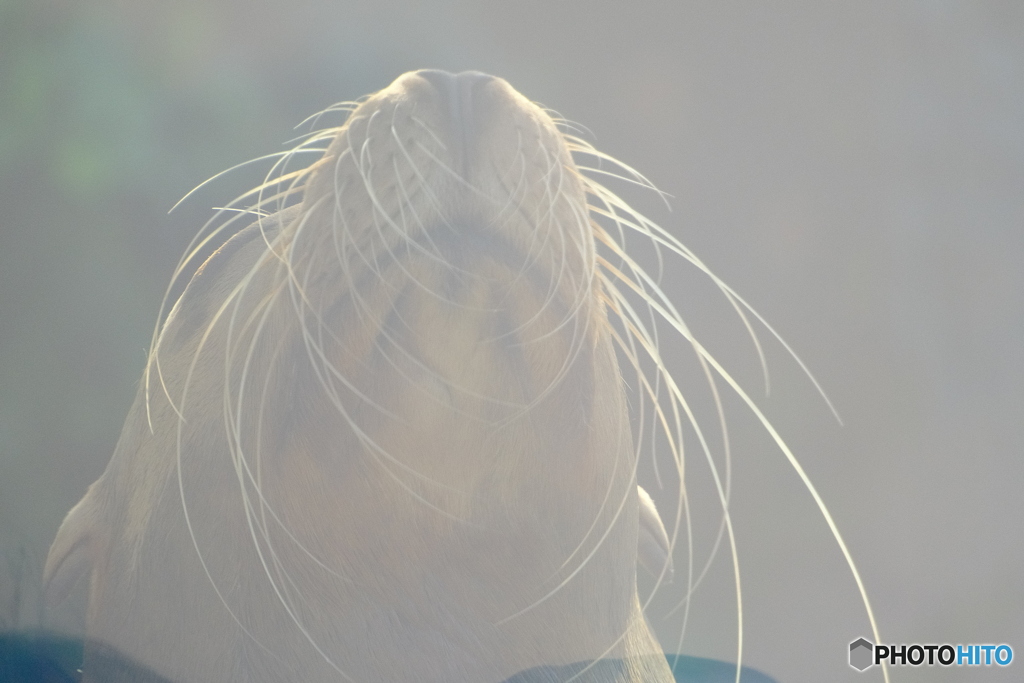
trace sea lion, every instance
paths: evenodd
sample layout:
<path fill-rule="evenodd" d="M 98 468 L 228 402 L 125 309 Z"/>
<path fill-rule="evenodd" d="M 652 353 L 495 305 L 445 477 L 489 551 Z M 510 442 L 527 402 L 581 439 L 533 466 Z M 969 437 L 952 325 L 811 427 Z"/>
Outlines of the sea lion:
<path fill-rule="evenodd" d="M 87 635 L 173 681 L 503 681 L 526 671 L 569 671 L 568 680 L 650 682 L 674 680 L 638 602 L 635 574 L 638 555 L 657 574 L 668 572 L 669 539 L 650 497 L 637 490 L 634 440 L 615 347 L 624 337 L 608 320 L 626 301 L 609 286 L 615 243 L 592 219 L 586 196 L 598 186 L 580 173 L 569 148 L 583 149 L 550 116 L 498 77 L 426 70 L 408 74 L 354 106 L 343 126 L 316 134 L 281 162 L 318 148 L 320 160 L 259 187 L 246 213 L 256 221 L 232 237 L 198 269 L 155 335 L 149 364 L 109 466 L 65 519 L 47 558 L 44 581 L 54 602 L 83 574 L 89 575 Z M 86 652 L 85 680 L 105 675 Z"/>
<path fill-rule="evenodd" d="M 683 425 L 689 422 L 713 472 L 739 593 L 739 573 L 728 507 L 728 481 L 721 480 L 701 429 L 658 352 L 657 318 L 692 345 L 717 400 L 714 373 L 730 385 L 759 417 L 809 487 L 854 568 L 830 517 L 794 458 L 749 397 L 691 334 L 670 300 L 624 247 L 626 233 L 637 234 L 705 271 L 745 320 L 746 304 L 675 238 L 640 215 L 591 176 L 580 157 L 614 163 L 497 77 L 426 70 L 403 75 L 385 90 L 336 109 L 350 112 L 342 126 L 320 130 L 280 157 L 267 181 L 239 200 L 235 215 L 201 237 L 175 273 L 176 282 L 216 236 L 252 219 L 202 263 L 156 331 L 142 382 L 109 466 L 62 523 L 44 568 L 45 591 L 52 604 L 86 574 L 89 589 L 84 680 L 132 680 L 133 671 L 172 681 L 563 681 L 668 683 L 673 680 L 666 656 L 645 619 L 635 580 L 638 560 L 661 582 L 672 573 L 672 552 L 687 504 L 680 494 L 667 531 L 651 497 L 637 486 L 637 458 L 660 428 L 682 490 Z M 619 163 L 619 175 L 647 185 L 642 175 Z M 740 610 L 736 657 L 742 660 L 742 614 Z M 293 168 L 302 155 L 317 155 L 311 165 Z M 682 603 L 694 587 L 690 571 Z"/>

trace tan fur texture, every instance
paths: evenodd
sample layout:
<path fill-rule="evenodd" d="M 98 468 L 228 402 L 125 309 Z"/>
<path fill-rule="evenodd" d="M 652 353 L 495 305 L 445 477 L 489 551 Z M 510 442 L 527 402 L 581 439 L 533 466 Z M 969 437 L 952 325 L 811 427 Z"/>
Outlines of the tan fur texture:
<path fill-rule="evenodd" d="M 597 186 L 581 175 L 569 152 L 574 140 L 503 80 L 481 74 L 426 71 L 403 75 L 389 87 L 357 104 L 344 125 L 312 137 L 324 154 L 308 168 L 261 187 L 251 206 L 257 221 L 231 238 L 199 269 L 159 330 L 144 379 L 108 468 L 64 522 L 48 558 L 45 581 L 55 600 L 83 573 L 89 576 L 88 635 L 173 681 L 503 681 L 523 672 L 526 680 L 665 682 L 673 680 L 640 608 L 636 585 L 638 527 L 646 521 L 648 554 L 667 563 L 671 545 L 648 497 L 641 519 L 635 472 L 637 456 L 616 349 L 630 351 L 608 316 L 630 319 L 610 282 L 623 274 L 606 259 L 623 255 L 593 220 L 587 196 Z"/>

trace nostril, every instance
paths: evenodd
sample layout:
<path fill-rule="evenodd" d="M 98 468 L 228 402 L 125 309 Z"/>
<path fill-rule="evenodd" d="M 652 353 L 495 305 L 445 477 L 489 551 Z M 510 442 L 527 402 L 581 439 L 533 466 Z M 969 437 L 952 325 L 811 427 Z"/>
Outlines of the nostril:
<path fill-rule="evenodd" d="M 457 122 L 461 115 L 459 108 L 459 80 L 457 76 L 446 71 L 434 69 L 425 69 L 416 72 L 417 76 L 429 83 L 441 102 L 448 108 L 450 116 Z"/>
<path fill-rule="evenodd" d="M 479 112 L 475 111 L 481 102 L 488 99 L 486 85 L 498 79 L 487 74 L 477 71 L 466 71 L 458 74 L 454 77 L 455 85 L 455 103 L 460 110 L 458 116 L 465 125 L 471 125 L 476 119 Z"/>
<path fill-rule="evenodd" d="M 450 91 L 454 87 L 457 76 L 449 72 L 436 69 L 424 69 L 416 72 L 416 75 L 429 82 L 433 87 L 439 91 L 444 92 Z"/>

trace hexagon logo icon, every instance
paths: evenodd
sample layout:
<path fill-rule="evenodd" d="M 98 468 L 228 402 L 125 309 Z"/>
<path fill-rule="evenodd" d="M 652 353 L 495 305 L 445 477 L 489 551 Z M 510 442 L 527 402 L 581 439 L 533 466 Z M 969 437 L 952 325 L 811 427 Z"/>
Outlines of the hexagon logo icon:
<path fill-rule="evenodd" d="M 849 662 L 850 666 L 862 672 L 873 665 L 873 643 L 862 637 L 850 643 Z"/>

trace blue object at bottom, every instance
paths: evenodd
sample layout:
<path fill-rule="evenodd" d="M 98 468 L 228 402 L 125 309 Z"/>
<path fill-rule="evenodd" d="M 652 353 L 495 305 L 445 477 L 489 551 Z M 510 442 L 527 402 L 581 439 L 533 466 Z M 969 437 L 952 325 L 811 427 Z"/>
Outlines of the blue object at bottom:
<path fill-rule="evenodd" d="M 83 660 L 83 644 L 80 640 L 48 634 L 0 633 L 0 683 L 77 683 L 80 679 L 79 668 Z M 520 672 L 503 683 L 562 683 L 582 673 L 581 677 L 573 679 L 578 683 L 590 683 L 615 679 L 624 666 L 621 660 L 610 659 L 595 663 L 582 662 L 563 666 L 539 667 Z M 719 660 L 681 655 L 666 655 L 669 665 L 677 683 L 736 683 L 736 664 Z M 99 676 L 119 681 L 165 683 L 165 680 L 126 658 L 101 646 L 92 652 L 90 666 L 100 668 L 110 676 Z M 743 666 L 739 683 L 777 683 L 774 679 L 754 669 Z"/>

